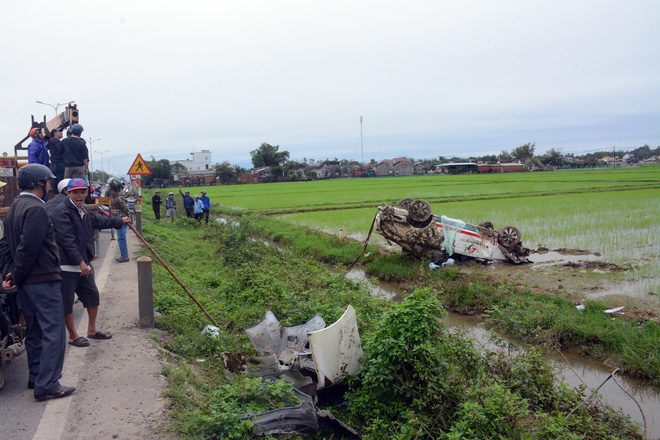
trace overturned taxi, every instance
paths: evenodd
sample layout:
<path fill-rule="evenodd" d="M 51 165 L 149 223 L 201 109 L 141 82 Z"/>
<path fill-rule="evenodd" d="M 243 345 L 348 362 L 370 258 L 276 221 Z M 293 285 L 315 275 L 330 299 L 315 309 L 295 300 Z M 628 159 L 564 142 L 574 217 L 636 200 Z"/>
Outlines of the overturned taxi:
<path fill-rule="evenodd" d="M 405 198 L 399 201 L 396 206 L 385 204 L 378 207 L 379 211 L 375 219 L 375 231 L 391 242 L 398 244 L 404 251 L 419 258 L 444 261 L 455 254 L 467 258 L 473 258 L 483 261 L 504 261 L 516 264 L 527 263 L 530 250 L 522 246 L 520 231 L 515 226 L 506 225 L 496 230 L 491 222 L 485 221 L 476 226 L 444 216 L 434 215 L 427 200 Z"/>

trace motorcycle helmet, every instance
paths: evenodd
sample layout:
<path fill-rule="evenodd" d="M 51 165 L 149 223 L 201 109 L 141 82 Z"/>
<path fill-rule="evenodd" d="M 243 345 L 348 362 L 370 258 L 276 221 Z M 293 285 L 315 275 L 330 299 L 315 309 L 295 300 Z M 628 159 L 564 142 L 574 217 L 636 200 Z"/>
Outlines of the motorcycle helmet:
<path fill-rule="evenodd" d="M 17 173 L 17 182 L 20 189 L 31 189 L 40 186 L 43 188 L 45 196 L 46 190 L 45 185 L 39 185 L 39 181 L 47 181 L 47 180 L 55 177 L 49 168 L 40 164 L 28 164 L 20 167 Z"/>
<path fill-rule="evenodd" d="M 113 177 L 108 180 L 109 187 L 110 186 L 111 191 L 117 191 L 121 190 L 123 186 L 121 181 L 118 179 L 114 177 Z"/>
<path fill-rule="evenodd" d="M 36 128 L 32 128 L 30 131 L 30 137 L 34 139 L 40 139 L 39 134 L 40 132 L 41 134 L 41 128 L 37 127 Z"/>

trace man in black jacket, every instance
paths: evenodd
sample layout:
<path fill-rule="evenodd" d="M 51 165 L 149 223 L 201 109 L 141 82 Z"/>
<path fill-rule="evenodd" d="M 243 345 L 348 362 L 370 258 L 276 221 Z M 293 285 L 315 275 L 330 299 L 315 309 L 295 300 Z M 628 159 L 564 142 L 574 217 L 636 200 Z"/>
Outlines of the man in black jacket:
<path fill-rule="evenodd" d="M 58 382 L 61 377 L 66 345 L 61 288 L 60 263 L 52 224 L 45 209 L 43 199 L 47 193 L 47 187 L 54 176 L 48 168 L 39 164 L 30 164 L 19 168 L 17 175 L 17 182 L 21 192 L 12 205 L 5 218 L 5 234 L 0 243 L 0 259 L 3 263 L 3 287 L 7 289 L 18 287 L 18 300 L 27 321 L 26 346 L 29 370 L 28 388 L 34 388 L 34 397 L 37 401 L 68 396 L 74 392 L 76 388 L 63 386 Z"/>
<path fill-rule="evenodd" d="M 160 215 L 160 206 L 162 203 L 161 195 L 160 197 L 161 192 L 160 190 L 156 190 L 155 194 L 152 198 L 152 206 L 155 216 L 156 220 L 160 220 L 161 216 Z"/>
<path fill-rule="evenodd" d="M 64 178 L 86 178 L 89 173 L 88 165 L 89 155 L 85 140 L 81 138 L 83 127 L 79 124 L 74 124 L 71 128 L 71 136 L 61 141 L 60 146 L 63 155 L 64 171 Z"/>
<path fill-rule="evenodd" d="M 47 145 L 50 155 L 50 169 L 56 177 L 54 187 L 57 189 L 60 182 L 64 177 L 65 167 L 64 167 L 62 150 L 61 149 L 62 129 L 58 128 L 51 131 L 51 137 Z M 59 188 L 57 193 L 59 193 Z"/>
<path fill-rule="evenodd" d="M 74 325 L 73 314 L 74 295 L 77 294 L 88 314 L 89 321 L 87 333 L 87 338 L 100 339 L 109 339 L 113 336 L 108 332 L 99 331 L 96 327 L 96 320 L 100 301 L 98 288 L 95 283 L 93 272 L 90 272 L 90 264 L 95 255 L 93 234 L 95 229 L 120 228 L 125 224 L 130 224 L 130 217 L 118 218 L 110 217 L 106 218 L 90 213 L 84 205 L 88 190 L 84 179 L 71 179 L 68 184 L 67 191 L 68 199 L 63 201 L 51 214 L 55 230 L 61 265 L 62 291 L 65 324 L 69 335 L 69 344 L 78 347 L 84 347 L 89 345 L 89 341 L 84 337 L 78 334 Z"/>

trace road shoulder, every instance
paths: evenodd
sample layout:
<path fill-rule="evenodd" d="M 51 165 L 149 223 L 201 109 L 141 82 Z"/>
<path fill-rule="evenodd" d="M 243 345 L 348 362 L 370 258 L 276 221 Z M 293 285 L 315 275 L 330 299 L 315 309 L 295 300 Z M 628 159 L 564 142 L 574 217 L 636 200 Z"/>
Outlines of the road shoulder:
<path fill-rule="evenodd" d="M 78 388 L 71 397 L 49 401 L 34 440 L 61 438 L 66 439 L 112 438 L 117 439 L 163 439 L 170 438 L 160 429 L 166 424 L 165 405 L 166 401 L 161 395 L 167 385 L 162 373 L 162 362 L 153 340 L 155 331 L 138 327 L 138 305 L 136 253 L 139 248 L 138 239 L 130 231 L 127 237 L 131 259 L 130 263 L 117 263 L 114 258 L 118 254 L 117 241 L 112 241 L 102 265 L 96 269 L 97 283 L 101 296 L 97 328 L 102 331 L 109 331 L 113 336 L 111 340 L 90 340 L 90 346 L 85 348 L 71 347 L 68 351 L 64 367 L 62 384 Z M 79 335 L 87 335 L 87 314 L 83 312 L 77 327 Z"/>

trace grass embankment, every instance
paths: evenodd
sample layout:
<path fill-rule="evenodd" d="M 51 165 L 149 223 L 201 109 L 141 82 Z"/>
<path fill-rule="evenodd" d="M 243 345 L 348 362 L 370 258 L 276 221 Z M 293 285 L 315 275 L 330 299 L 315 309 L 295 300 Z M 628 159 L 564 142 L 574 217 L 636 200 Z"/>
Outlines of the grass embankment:
<path fill-rule="evenodd" d="M 364 439 L 382 439 L 384 434 L 391 439 L 433 438 L 438 439 L 478 438 L 587 438 L 591 439 L 642 438 L 621 416 L 595 406 L 584 406 L 568 416 L 585 396 L 556 383 L 549 366 L 537 352 L 512 358 L 492 354 L 482 355 L 466 337 L 445 332 L 439 320 L 445 312 L 431 289 L 412 294 L 400 306 L 369 295 L 365 287 L 328 272 L 309 246 L 324 249 L 345 245 L 342 240 L 330 243 L 325 236 L 315 247 L 309 244 L 315 234 L 277 234 L 273 223 L 267 229 L 259 219 L 260 229 L 246 216 L 239 225 L 210 224 L 207 228 L 181 218 L 171 225 L 146 221 L 143 227 L 144 235 L 221 326 L 217 339 L 199 334 L 208 321 L 160 266 L 154 265 L 155 306 L 161 314 L 156 325 L 169 332 L 163 346 L 177 355 L 165 372 L 170 384 L 172 428 L 181 438 L 249 438 L 250 421 L 240 419 L 245 412 L 258 412 L 295 403 L 287 384 L 266 385 L 255 379 L 242 377 L 227 383 L 218 354 L 225 351 L 255 352 L 242 330 L 258 321 L 271 309 L 284 325 L 300 324 L 317 312 L 329 323 L 336 321 L 349 303 L 356 309 L 365 355 L 361 374 L 351 381 L 349 403 L 337 413 L 345 422 L 359 430 Z M 287 252 L 254 239 L 268 231 L 272 241 L 289 239 Z M 335 433 L 318 433 L 315 438 L 337 438 Z M 306 252 L 295 250 L 299 244 Z"/>

